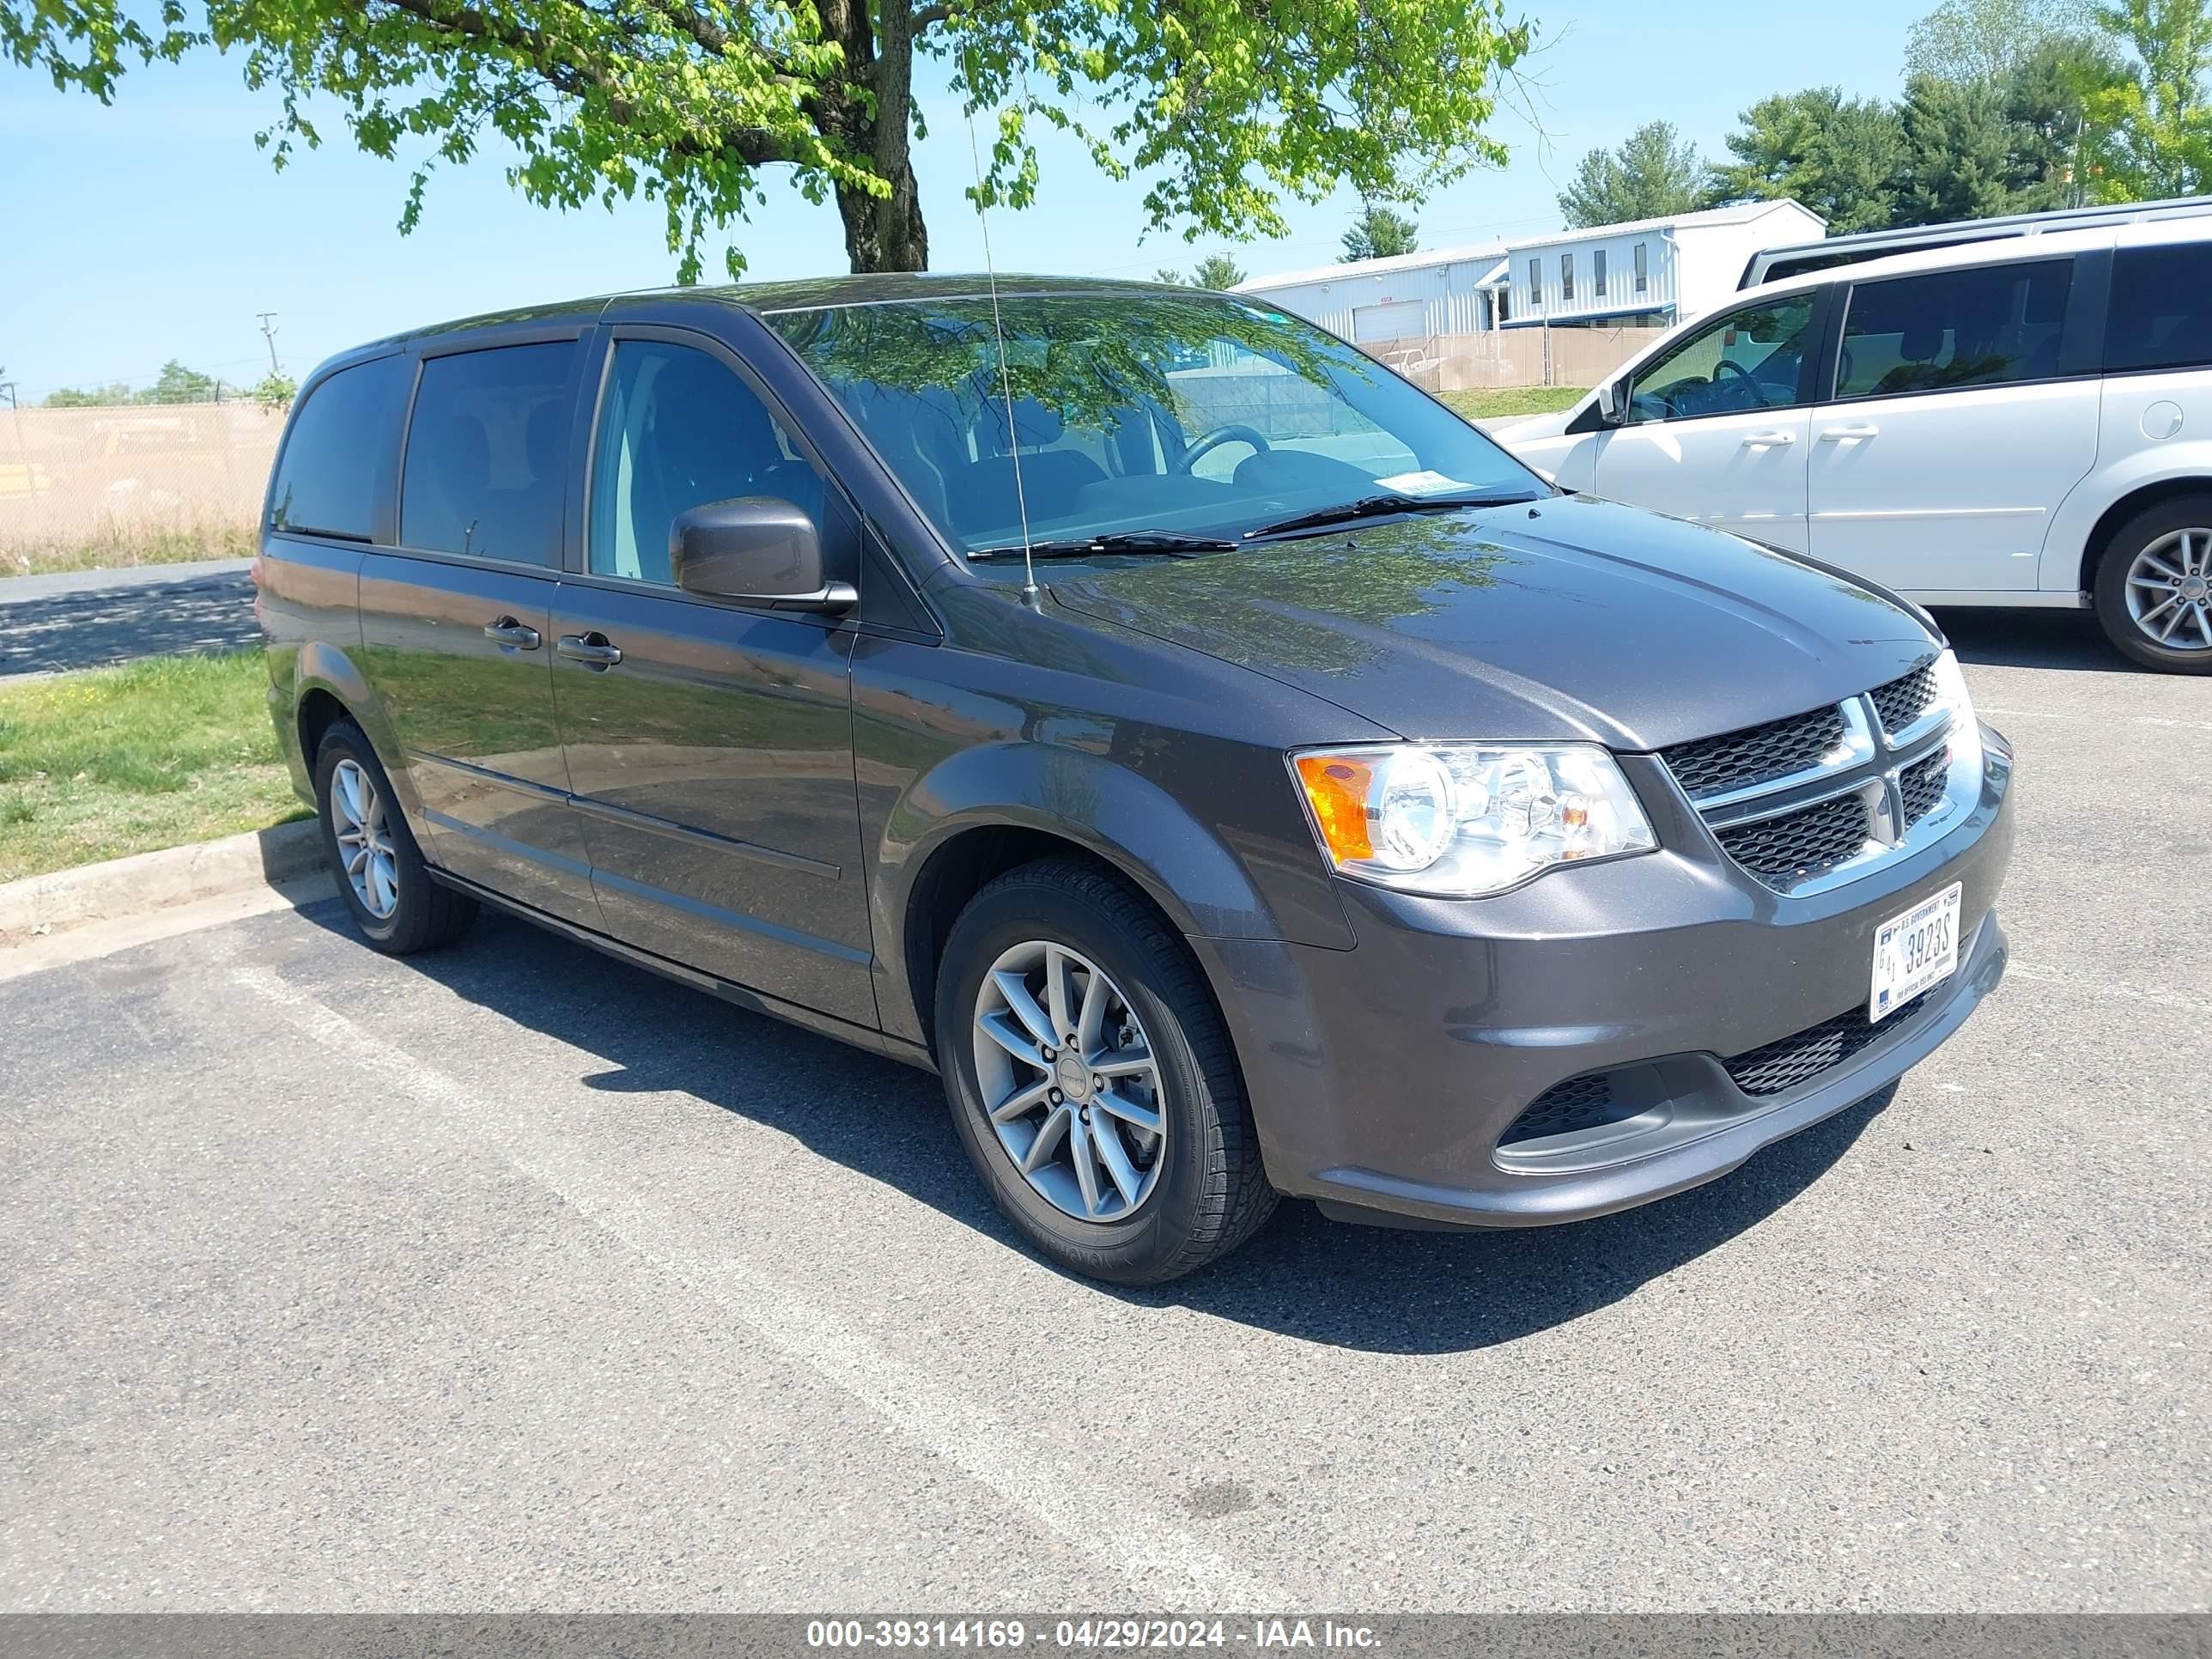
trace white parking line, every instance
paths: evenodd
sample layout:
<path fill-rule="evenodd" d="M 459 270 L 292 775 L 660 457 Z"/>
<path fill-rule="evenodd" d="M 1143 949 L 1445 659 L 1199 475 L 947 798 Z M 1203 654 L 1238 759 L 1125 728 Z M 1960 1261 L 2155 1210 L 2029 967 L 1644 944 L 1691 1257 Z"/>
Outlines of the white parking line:
<path fill-rule="evenodd" d="M 894 1429 L 1095 1558 L 1105 1539 L 1103 1563 L 1152 1600 L 1194 1590 L 1214 1606 L 1286 1606 L 1285 1593 L 1233 1565 L 1214 1549 L 1173 1523 L 1116 1501 L 1112 1525 L 1101 1530 L 1093 1497 L 1029 1436 L 995 1419 L 919 1368 L 888 1352 L 775 1277 L 732 1255 L 707 1257 L 652 1236 L 657 1229 L 638 1209 L 635 1194 L 533 1122 L 496 1149 L 507 1162 L 658 1270 L 696 1291 L 721 1292 L 717 1301 L 765 1340 L 833 1383 Z M 307 1036 L 431 1107 L 477 1124 L 502 1117 L 500 1105 L 371 1032 L 346 1014 L 261 966 L 232 960 L 228 975 L 242 991 Z M 535 1143 L 531 1155 L 517 1153 L 511 1141 L 526 1133 Z"/>

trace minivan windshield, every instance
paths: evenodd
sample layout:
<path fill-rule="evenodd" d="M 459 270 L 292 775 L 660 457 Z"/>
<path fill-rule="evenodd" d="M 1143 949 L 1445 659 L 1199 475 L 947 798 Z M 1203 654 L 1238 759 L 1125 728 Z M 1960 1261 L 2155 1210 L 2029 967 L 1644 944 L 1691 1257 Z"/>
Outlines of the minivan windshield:
<path fill-rule="evenodd" d="M 1002 295 L 996 329 L 988 298 L 907 301 L 781 312 L 766 318 L 843 404 L 910 495 L 953 546 L 973 555 L 1021 546 L 1025 512 L 1030 538 L 1068 548 L 1097 539 L 1111 551 L 1177 551 L 1257 532 L 1389 510 L 1396 497 L 1423 504 L 1528 500 L 1549 493 L 1540 480 L 1491 441 L 1389 369 L 1305 323 L 1271 309 L 1220 296 L 1117 293 Z M 1004 330 L 1005 381 L 997 343 Z"/>

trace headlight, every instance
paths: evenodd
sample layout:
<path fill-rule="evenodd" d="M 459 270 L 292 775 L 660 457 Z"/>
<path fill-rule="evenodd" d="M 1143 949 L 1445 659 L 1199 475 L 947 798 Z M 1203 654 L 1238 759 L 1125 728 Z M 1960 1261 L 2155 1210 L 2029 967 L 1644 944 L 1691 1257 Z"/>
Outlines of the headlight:
<path fill-rule="evenodd" d="M 1403 890 L 1447 896 L 1471 896 L 1498 892 L 1557 863 L 1605 859 L 1652 850 L 1656 840 L 1635 795 L 1608 752 L 1592 744 L 1504 746 L 1452 744 L 1373 745 L 1294 754 L 1291 760 L 1317 838 L 1339 872 Z"/>
<path fill-rule="evenodd" d="M 1959 663 L 1953 650 L 1944 649 L 1931 668 L 1940 704 L 1951 712 L 1948 751 L 1954 763 L 1970 763 L 1978 768 L 1981 758 L 1979 724 Z"/>

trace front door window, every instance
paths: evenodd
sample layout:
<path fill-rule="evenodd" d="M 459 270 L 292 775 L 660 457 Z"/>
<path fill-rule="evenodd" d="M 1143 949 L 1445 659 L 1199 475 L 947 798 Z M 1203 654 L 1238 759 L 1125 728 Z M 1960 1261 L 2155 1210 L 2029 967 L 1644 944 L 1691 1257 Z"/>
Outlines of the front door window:
<path fill-rule="evenodd" d="M 1628 423 L 1634 424 L 1793 406 L 1800 403 L 1801 373 L 1808 349 L 1814 295 L 1807 292 L 1735 310 L 1697 329 L 1636 373 L 1628 402 Z"/>
<path fill-rule="evenodd" d="M 592 574 L 671 585 L 670 529 L 675 518 L 697 506 L 746 496 L 775 497 L 793 501 L 822 524 L 823 490 L 821 478 L 797 453 L 762 400 L 726 366 L 702 349 L 655 340 L 626 340 L 617 343 L 594 453 L 586 558 Z"/>

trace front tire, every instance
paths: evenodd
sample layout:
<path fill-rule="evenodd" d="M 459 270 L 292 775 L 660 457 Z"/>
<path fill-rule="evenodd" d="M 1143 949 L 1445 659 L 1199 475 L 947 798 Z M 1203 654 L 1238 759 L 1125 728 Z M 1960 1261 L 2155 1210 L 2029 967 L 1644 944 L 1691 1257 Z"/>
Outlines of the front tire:
<path fill-rule="evenodd" d="M 2118 649 L 2139 664 L 2164 672 L 2212 674 L 2212 495 L 2195 495 L 2160 503 L 2125 523 L 2112 536 L 2097 568 L 2094 600 L 2100 623 Z"/>
<path fill-rule="evenodd" d="M 963 1146 L 1001 1211 L 1038 1251 L 1069 1271 L 1127 1286 L 1160 1283 L 1206 1266 L 1243 1242 L 1274 1207 L 1228 1033 L 1209 990 L 1179 940 L 1146 900 L 1110 873 L 1075 860 L 1049 860 L 1011 871 L 982 889 L 955 922 L 940 963 L 936 1003 L 935 1050 Z"/>
<path fill-rule="evenodd" d="M 388 955 L 405 955 L 447 945 L 466 930 L 477 913 L 474 899 L 434 882 L 393 794 L 390 781 L 363 732 L 348 720 L 331 726 L 317 750 L 313 781 L 325 849 L 342 896 L 359 931 L 374 948 Z"/>

